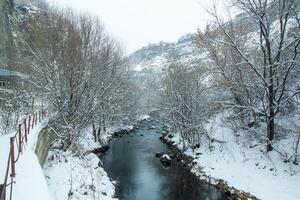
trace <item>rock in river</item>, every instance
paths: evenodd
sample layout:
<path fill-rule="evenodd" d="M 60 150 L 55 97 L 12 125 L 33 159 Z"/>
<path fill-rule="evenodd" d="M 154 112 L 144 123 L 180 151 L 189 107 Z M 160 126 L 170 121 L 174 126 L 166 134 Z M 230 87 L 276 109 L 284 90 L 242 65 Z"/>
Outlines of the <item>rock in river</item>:
<path fill-rule="evenodd" d="M 158 158 L 160 158 L 165 154 L 162 152 L 158 152 L 154 155 Z"/>
<path fill-rule="evenodd" d="M 105 153 L 110 147 L 107 145 L 105 145 L 98 148 L 94 148 L 96 149 L 92 150 L 92 153 L 96 154 Z"/>
<path fill-rule="evenodd" d="M 172 160 L 169 155 L 165 154 L 164 154 L 160 157 L 160 161 L 164 167 L 168 167 L 172 164 Z"/>

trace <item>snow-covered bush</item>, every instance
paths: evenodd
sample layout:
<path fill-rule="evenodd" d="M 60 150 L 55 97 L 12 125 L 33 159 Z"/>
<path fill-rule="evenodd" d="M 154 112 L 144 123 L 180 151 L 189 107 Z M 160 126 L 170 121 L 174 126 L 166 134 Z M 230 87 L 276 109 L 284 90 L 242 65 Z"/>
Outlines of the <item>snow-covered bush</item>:
<path fill-rule="evenodd" d="M 14 91 L 6 92 L 2 93 L 5 97 L 1 99 L 0 107 L 0 111 L 1 115 L 0 116 L 0 120 L 1 134 L 6 134 L 15 129 L 19 122 L 22 118 L 22 116 L 28 112 L 28 107 L 29 95 L 24 91 L 19 91 Z"/>

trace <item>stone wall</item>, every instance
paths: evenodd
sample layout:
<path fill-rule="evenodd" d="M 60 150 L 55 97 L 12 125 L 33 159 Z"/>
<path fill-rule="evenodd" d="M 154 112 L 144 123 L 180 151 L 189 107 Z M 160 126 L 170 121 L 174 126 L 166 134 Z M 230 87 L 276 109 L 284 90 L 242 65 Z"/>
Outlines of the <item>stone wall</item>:
<path fill-rule="evenodd" d="M 56 139 L 56 134 L 51 131 L 50 130 L 48 127 L 43 128 L 39 134 L 38 139 L 36 146 L 35 152 L 39 160 L 41 166 L 43 167 L 44 164 L 47 158 L 48 153 L 51 147 L 51 143 Z"/>

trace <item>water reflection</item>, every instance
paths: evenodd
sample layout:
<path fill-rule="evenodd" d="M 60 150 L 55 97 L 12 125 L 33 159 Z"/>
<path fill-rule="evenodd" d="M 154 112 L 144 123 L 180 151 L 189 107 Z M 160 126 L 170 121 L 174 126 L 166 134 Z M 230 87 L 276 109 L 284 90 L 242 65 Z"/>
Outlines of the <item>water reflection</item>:
<path fill-rule="evenodd" d="M 159 160 L 154 156 L 156 152 L 167 152 L 168 150 L 166 146 L 158 139 L 159 135 L 156 131 L 160 131 L 157 129 L 147 129 L 152 125 L 151 122 L 145 122 L 141 128 L 137 130 L 137 132 L 112 141 L 110 145 L 112 147 L 101 158 L 104 164 L 104 167 L 110 177 L 117 180 L 119 183 L 117 190 L 117 197 L 121 200 L 211 200 L 227 199 L 225 196 L 214 187 L 197 180 L 191 173 L 178 162 L 175 161 L 169 169 L 166 169 L 161 165 Z"/>

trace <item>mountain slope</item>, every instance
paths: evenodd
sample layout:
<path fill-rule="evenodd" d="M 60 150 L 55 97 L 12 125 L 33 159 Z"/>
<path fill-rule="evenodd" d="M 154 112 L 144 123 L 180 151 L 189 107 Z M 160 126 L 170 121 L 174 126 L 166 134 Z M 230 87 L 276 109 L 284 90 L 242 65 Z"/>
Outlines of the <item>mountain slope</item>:
<path fill-rule="evenodd" d="M 179 39 L 178 41 L 173 43 L 161 42 L 155 44 L 151 44 L 138 50 L 129 56 L 128 59 L 131 67 L 136 71 L 141 72 L 150 70 L 151 71 L 155 71 L 160 72 L 165 70 L 170 63 L 175 62 L 180 62 L 192 64 L 196 64 L 199 59 L 201 59 L 201 53 L 204 53 L 194 46 L 193 41 L 195 34 L 187 34 Z"/>

